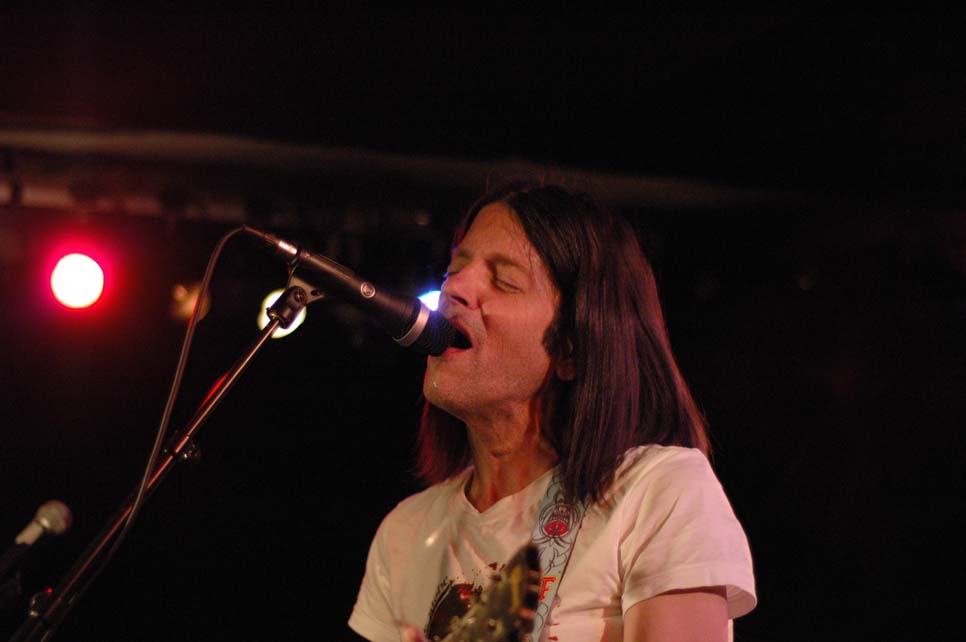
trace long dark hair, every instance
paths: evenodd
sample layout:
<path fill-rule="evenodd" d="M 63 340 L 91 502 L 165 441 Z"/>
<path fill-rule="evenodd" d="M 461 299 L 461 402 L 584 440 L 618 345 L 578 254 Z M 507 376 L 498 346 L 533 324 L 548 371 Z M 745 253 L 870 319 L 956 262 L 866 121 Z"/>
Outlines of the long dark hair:
<path fill-rule="evenodd" d="M 553 364 L 541 391 L 532 402 L 532 416 L 537 418 L 542 434 L 558 454 L 564 491 L 570 500 L 601 501 L 627 449 L 642 444 L 678 445 L 698 448 L 707 455 L 709 450 L 705 424 L 672 354 L 652 269 L 626 219 L 598 205 L 590 196 L 557 186 L 528 182 L 509 182 L 490 190 L 471 206 L 454 236 L 454 248 L 461 242 L 479 211 L 490 203 L 503 202 L 516 214 L 528 238 L 548 270 L 561 298 L 557 313 L 543 340 Z M 427 483 L 436 483 L 454 476 L 471 463 L 470 447 L 464 423 L 426 402 L 419 431 L 416 473 Z M 566 380 L 556 377 L 556 363 L 573 364 L 573 377 Z"/>

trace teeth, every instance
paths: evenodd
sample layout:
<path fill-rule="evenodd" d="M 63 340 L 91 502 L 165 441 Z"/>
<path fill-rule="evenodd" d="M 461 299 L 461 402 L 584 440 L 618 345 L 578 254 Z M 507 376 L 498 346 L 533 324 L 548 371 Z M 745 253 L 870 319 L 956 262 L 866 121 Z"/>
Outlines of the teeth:
<path fill-rule="evenodd" d="M 467 349 L 473 346 L 465 334 L 458 329 L 457 328 L 454 336 L 453 347 L 460 349 Z"/>

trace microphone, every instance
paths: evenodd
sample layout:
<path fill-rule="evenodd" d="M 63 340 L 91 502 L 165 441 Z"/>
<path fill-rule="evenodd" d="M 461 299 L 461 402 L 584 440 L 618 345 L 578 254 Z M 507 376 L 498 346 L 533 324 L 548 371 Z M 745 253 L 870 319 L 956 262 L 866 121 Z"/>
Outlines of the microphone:
<path fill-rule="evenodd" d="M 31 547 L 43 534 L 62 535 L 69 530 L 73 522 L 73 517 L 71 511 L 64 503 L 57 500 L 51 500 L 41 505 L 38 509 L 34 518 L 15 539 L 15 544 L 25 544 Z"/>
<path fill-rule="evenodd" d="M 372 283 L 361 278 L 346 267 L 324 256 L 311 253 L 289 242 L 245 225 L 243 229 L 266 244 L 277 254 L 286 259 L 289 264 L 307 268 L 316 277 L 313 283 L 326 292 L 357 306 L 375 318 L 393 337 L 398 344 L 435 356 L 440 355 L 459 338 L 454 328 L 445 317 L 432 311 L 418 299 L 402 297 L 377 289 Z"/>
<path fill-rule="evenodd" d="M 57 500 L 51 500 L 41 505 L 38 509 L 33 520 L 16 536 L 14 545 L 6 550 L 0 558 L 0 579 L 6 576 L 10 571 L 16 567 L 33 544 L 45 534 L 62 535 L 69 530 L 73 522 L 73 517 L 71 511 L 64 503 Z"/>

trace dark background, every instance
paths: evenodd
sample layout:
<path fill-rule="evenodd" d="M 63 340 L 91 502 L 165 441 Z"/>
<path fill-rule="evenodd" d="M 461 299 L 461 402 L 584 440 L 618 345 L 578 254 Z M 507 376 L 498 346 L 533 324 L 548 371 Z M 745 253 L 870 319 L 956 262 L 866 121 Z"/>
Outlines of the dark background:
<path fill-rule="evenodd" d="M 69 536 L 41 542 L 22 573 L 28 594 L 59 580 L 139 477 L 160 418 L 185 327 L 167 316 L 172 285 L 200 279 L 217 239 L 243 221 L 285 234 L 402 293 L 417 294 L 440 281 L 454 221 L 489 179 L 525 166 L 590 187 L 634 221 L 656 268 L 675 352 L 712 427 L 715 467 L 749 536 L 756 566 L 760 606 L 736 624 L 736 640 L 924 640 L 944 632 L 957 604 L 961 553 L 963 414 L 966 409 L 966 212 L 966 53 L 958 14 L 823 14 L 803 11 L 741 16 L 693 13 L 532 15 L 419 10 L 211 13 L 179 10 L 120 14 L 91 3 L 57 13 L 0 12 L 0 187 L 0 256 L 2 260 L 0 528 L 11 540 L 45 499 L 61 498 L 77 516 Z M 56 635 L 64 640 L 257 639 L 303 636 L 342 640 L 371 536 L 384 513 L 418 487 L 409 475 L 423 361 L 338 302 L 321 302 L 298 333 L 268 345 L 199 434 L 202 462 L 169 475 L 111 564 Z M 266 290 L 285 284 L 284 269 L 249 241 L 230 240 L 214 275 L 211 312 L 200 325 L 173 423 L 182 426 L 213 382 L 255 337 L 254 312 Z M 77 238 L 98 248 L 109 265 L 106 298 L 89 312 L 68 312 L 49 301 L 44 273 L 54 252 Z M 128 139 L 106 150 L 89 144 L 147 132 L 184 136 L 181 147 Z M 124 199 L 148 195 L 159 207 L 137 214 Z M 45 189 L 71 196 L 67 205 L 34 197 Z M 20 612 L 6 616 L 4 635 L 19 623 Z M 216 152 L 224 140 L 240 142 L 233 153 Z"/>

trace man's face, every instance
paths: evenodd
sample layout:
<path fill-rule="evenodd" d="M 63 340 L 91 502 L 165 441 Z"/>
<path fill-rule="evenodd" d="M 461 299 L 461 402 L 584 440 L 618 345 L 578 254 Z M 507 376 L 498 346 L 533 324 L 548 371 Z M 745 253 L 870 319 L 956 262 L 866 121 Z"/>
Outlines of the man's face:
<path fill-rule="evenodd" d="M 439 309 L 473 343 L 469 349 L 450 348 L 440 356 L 428 358 L 423 394 L 430 402 L 466 422 L 526 416 L 530 400 L 539 390 L 552 363 L 542 341 L 556 313 L 558 295 L 544 264 L 528 240 L 516 216 L 506 204 L 494 203 L 483 208 L 454 252 L 442 290 Z"/>

